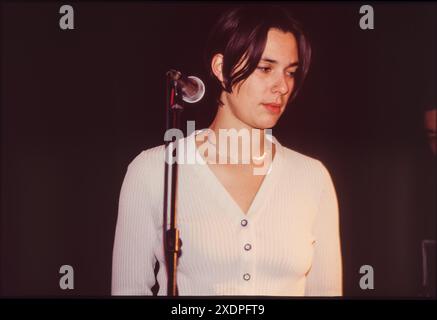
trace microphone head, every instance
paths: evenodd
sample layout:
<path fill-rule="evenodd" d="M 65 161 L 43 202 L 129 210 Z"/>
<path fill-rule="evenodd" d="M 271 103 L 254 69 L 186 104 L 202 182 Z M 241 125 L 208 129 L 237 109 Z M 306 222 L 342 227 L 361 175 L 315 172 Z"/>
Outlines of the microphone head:
<path fill-rule="evenodd" d="M 182 96 L 183 101 L 187 102 L 188 103 L 195 103 L 201 100 L 203 97 L 205 93 L 205 86 L 201 79 L 197 77 L 193 76 L 188 76 L 187 79 L 189 84 L 188 85 L 184 85 L 182 91 L 183 95 Z"/>

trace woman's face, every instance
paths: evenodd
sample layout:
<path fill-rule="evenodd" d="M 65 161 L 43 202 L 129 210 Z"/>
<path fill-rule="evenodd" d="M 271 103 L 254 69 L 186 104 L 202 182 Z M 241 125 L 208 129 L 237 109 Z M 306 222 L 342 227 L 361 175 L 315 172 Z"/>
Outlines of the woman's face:
<path fill-rule="evenodd" d="M 221 97 L 224 104 L 223 108 L 235 118 L 234 120 L 241 122 L 241 127 L 246 127 L 262 129 L 271 128 L 276 124 L 286 107 L 289 98 L 293 90 L 295 81 L 294 74 L 297 68 L 298 58 L 298 49 L 296 40 L 293 34 L 289 32 L 285 33 L 277 29 L 270 29 L 267 36 L 266 46 L 259 63 L 254 72 L 246 79 L 235 86 L 231 94 L 224 91 Z"/>

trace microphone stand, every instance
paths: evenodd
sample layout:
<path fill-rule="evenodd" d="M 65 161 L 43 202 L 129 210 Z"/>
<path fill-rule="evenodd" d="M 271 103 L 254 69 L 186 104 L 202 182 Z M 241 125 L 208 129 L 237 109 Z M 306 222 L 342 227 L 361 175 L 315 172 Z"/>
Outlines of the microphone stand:
<path fill-rule="evenodd" d="M 176 148 L 179 139 L 174 137 L 173 141 L 165 141 L 165 165 L 163 219 L 163 234 L 167 273 L 167 296 L 178 296 L 177 279 L 177 270 L 178 258 L 180 254 L 180 250 L 182 243 L 179 237 L 179 231 L 176 227 L 176 216 L 177 182 L 178 168 Z M 173 128 L 180 129 L 180 120 L 183 109 L 182 91 L 177 81 L 181 76 L 180 72 L 171 69 L 166 75 L 166 130 Z M 168 212 L 170 209 L 170 227 L 167 231 L 168 217 Z M 172 156 L 177 161 L 171 161 Z"/>

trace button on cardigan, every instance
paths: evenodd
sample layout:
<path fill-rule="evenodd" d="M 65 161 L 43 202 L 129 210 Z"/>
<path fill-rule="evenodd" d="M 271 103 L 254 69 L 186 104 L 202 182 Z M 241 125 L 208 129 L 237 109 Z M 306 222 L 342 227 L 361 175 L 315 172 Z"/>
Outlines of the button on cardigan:
<path fill-rule="evenodd" d="M 246 215 L 220 182 L 206 163 L 179 164 L 177 203 L 177 224 L 183 244 L 178 267 L 177 280 L 179 295 L 192 296 L 242 295 L 249 296 L 342 296 L 342 261 L 340 245 L 338 205 L 334 186 L 329 173 L 321 162 L 283 146 L 273 137 L 276 148 L 274 159 Z M 129 165 L 121 189 L 113 252 L 112 279 L 112 295 L 152 295 L 151 288 L 157 279 L 159 286 L 158 295 L 167 295 L 167 277 L 162 243 L 164 172 L 165 146 L 161 145 L 141 152 Z M 195 132 L 179 141 L 189 146 L 186 150 L 199 154 L 194 144 Z M 157 259 L 161 266 L 155 280 L 154 266 Z"/>

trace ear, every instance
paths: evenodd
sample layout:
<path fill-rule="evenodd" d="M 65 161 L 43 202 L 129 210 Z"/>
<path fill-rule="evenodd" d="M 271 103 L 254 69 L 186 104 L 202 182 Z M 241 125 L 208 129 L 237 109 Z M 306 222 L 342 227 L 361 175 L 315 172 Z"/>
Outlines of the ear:
<path fill-rule="evenodd" d="M 222 71 L 223 65 L 223 55 L 218 53 L 213 56 L 211 63 L 211 68 L 213 73 L 222 84 L 223 86 L 223 75 Z"/>

